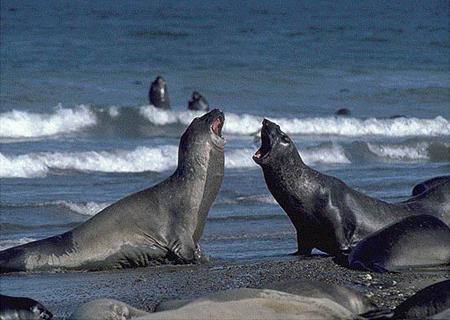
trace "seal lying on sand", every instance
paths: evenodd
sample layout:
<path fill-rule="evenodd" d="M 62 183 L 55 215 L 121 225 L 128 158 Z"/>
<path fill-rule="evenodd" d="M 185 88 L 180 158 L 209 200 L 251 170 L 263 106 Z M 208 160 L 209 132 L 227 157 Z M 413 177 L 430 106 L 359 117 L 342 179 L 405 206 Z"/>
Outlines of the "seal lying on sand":
<path fill-rule="evenodd" d="M 264 287 L 264 289 L 274 290 L 294 295 L 319 299 L 328 299 L 344 307 L 348 310 L 355 314 L 365 313 L 377 309 L 376 305 L 371 302 L 367 297 L 355 291 L 345 287 L 319 281 L 300 280 L 296 281 L 289 281 L 273 283 Z M 257 296 L 260 292 L 256 289 L 242 289 L 231 291 L 227 290 L 210 294 L 203 298 L 213 301 L 230 301 Z M 162 302 L 157 306 L 155 311 L 163 311 L 177 309 L 190 303 L 195 300 L 184 299 L 186 300 L 171 300 Z M 229 292 L 235 292 L 240 294 L 233 296 Z"/>
<path fill-rule="evenodd" d="M 0 251 L 0 272 L 39 270 L 72 269 L 92 270 L 146 266 L 150 264 L 171 262 L 180 263 L 188 263 L 201 259 L 199 244 L 208 212 L 220 188 L 224 172 L 224 140 L 221 133 L 225 118 L 221 111 L 215 109 L 199 118 L 194 119 L 181 138 L 178 155 L 178 166 L 172 176 L 157 185 L 126 197 L 106 208 L 89 220 L 72 230 L 63 234 Z"/>
<path fill-rule="evenodd" d="M 349 262 L 349 266 L 357 269 L 368 270 L 377 272 L 398 271 L 405 268 L 446 265 L 450 264 L 450 228 L 444 223 L 436 217 L 428 215 L 418 215 L 405 218 L 372 234 L 365 238 L 353 249 L 348 258 Z"/>
<path fill-rule="evenodd" d="M 430 189 L 438 186 L 445 183 L 450 183 L 450 176 L 439 176 L 427 180 L 420 183 L 414 186 L 412 192 L 412 196 L 415 196 L 420 194 Z"/>
<path fill-rule="evenodd" d="M 298 254 L 309 255 L 314 247 L 329 254 L 338 256 L 343 253 L 347 253 L 363 238 L 389 224 L 411 215 L 427 213 L 438 217 L 448 224 L 450 220 L 450 210 L 445 209 L 450 205 L 450 192 L 447 196 L 444 189 L 437 190 L 431 189 L 426 193 L 405 202 L 397 204 L 390 204 L 380 200 L 369 197 L 349 187 L 339 179 L 320 173 L 304 164 L 293 141 L 283 132 L 277 124 L 265 119 L 263 123 L 261 134 L 261 147 L 253 157 L 254 161 L 261 166 L 268 189 L 287 214 L 297 230 Z"/>
<path fill-rule="evenodd" d="M 207 319 L 225 320 L 240 319 L 354 319 L 355 313 L 327 297 L 312 297 L 308 295 L 294 294 L 268 289 L 256 289 L 242 288 L 237 289 L 221 291 L 202 297 L 190 300 L 183 300 L 165 303 L 165 307 L 161 305 L 155 313 L 148 313 L 144 316 L 129 318 L 134 320 L 169 319 L 194 319 L 198 320 Z M 97 300 L 79 307 L 71 317 L 70 320 L 88 320 L 92 319 L 105 320 L 104 314 L 110 314 L 110 310 L 119 310 L 121 313 L 126 305 L 111 299 L 109 307 L 105 300 Z M 130 310 L 135 309 L 129 306 Z"/>
<path fill-rule="evenodd" d="M 51 312 L 46 309 L 43 305 L 36 301 L 30 298 L 18 297 L 13 297 L 0 294 L 0 319 L 5 320 L 47 320 L 52 319 L 53 316 Z"/>
<path fill-rule="evenodd" d="M 429 286 L 419 291 L 396 307 L 394 310 L 371 311 L 363 314 L 361 316 L 368 319 L 443 319 L 450 319 L 450 280 L 445 280 Z"/>
<path fill-rule="evenodd" d="M 195 91 L 192 93 L 192 97 L 191 99 L 188 103 L 188 108 L 189 110 L 202 111 L 208 111 L 209 109 L 209 105 L 207 101 L 199 92 Z"/>
<path fill-rule="evenodd" d="M 168 92 L 166 82 L 163 77 L 159 76 L 158 76 L 151 84 L 149 91 L 149 103 L 157 108 L 166 109 L 170 109 L 170 101 Z"/>

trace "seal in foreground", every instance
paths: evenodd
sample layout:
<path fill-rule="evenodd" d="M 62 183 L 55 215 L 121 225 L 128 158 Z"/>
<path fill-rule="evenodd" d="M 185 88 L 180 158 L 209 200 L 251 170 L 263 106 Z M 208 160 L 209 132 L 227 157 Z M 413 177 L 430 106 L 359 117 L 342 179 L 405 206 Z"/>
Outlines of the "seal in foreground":
<path fill-rule="evenodd" d="M 0 251 L 0 272 L 66 269 L 91 270 L 137 267 L 163 263 L 192 263 L 202 258 L 199 244 L 208 212 L 220 189 L 224 172 L 224 140 L 221 133 L 225 118 L 221 111 L 215 109 L 199 118 L 195 118 L 186 130 L 181 138 L 178 155 L 178 166 L 174 173 L 164 181 L 152 187 L 131 195 L 111 205 L 81 225 L 63 234 Z"/>

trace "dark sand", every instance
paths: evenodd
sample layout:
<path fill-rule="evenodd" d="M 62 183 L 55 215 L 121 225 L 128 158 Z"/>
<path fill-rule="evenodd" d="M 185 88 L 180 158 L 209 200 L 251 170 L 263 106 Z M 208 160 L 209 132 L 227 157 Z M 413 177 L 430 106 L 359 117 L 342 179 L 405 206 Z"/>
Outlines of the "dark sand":
<path fill-rule="evenodd" d="M 152 311 L 158 302 L 169 299 L 193 297 L 220 290 L 242 287 L 251 287 L 260 288 L 274 282 L 295 279 L 312 279 L 346 286 L 355 289 L 368 296 L 380 307 L 394 307 L 420 289 L 433 283 L 450 278 L 449 269 L 438 271 L 409 271 L 401 273 L 390 273 L 380 274 L 350 270 L 335 264 L 330 257 L 297 258 L 293 257 L 281 257 L 277 260 L 274 259 L 231 263 L 217 262 L 206 265 L 166 266 L 99 272 L 35 273 L 21 273 L 2 275 L 0 279 L 0 292 L 9 295 L 30 297 L 40 301 L 60 319 L 71 314 L 76 306 L 97 298 L 114 298 L 128 303 L 137 308 Z"/>

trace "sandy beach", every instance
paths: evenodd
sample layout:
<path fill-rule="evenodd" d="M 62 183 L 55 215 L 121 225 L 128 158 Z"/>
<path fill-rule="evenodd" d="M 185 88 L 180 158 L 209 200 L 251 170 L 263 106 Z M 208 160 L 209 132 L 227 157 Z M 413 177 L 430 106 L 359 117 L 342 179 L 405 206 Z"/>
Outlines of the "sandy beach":
<path fill-rule="evenodd" d="M 350 270 L 335 264 L 330 257 L 299 258 L 295 257 L 279 257 L 278 259 L 245 261 L 231 263 L 213 262 L 207 265 L 166 266 L 99 272 L 39 273 L 2 275 L 1 280 L 2 292 L 6 294 L 28 296 L 40 301 L 52 311 L 57 319 L 63 319 L 71 314 L 75 308 L 83 303 L 99 298 L 112 298 L 123 301 L 137 308 L 152 311 L 159 302 L 171 299 L 192 298 L 216 291 L 242 287 L 263 288 L 275 282 L 294 280 L 316 280 L 344 286 L 355 289 L 368 297 L 380 307 L 394 307 L 419 290 L 433 283 L 450 278 L 448 270 L 432 271 L 408 271 L 401 273 L 390 273 L 380 274 Z"/>

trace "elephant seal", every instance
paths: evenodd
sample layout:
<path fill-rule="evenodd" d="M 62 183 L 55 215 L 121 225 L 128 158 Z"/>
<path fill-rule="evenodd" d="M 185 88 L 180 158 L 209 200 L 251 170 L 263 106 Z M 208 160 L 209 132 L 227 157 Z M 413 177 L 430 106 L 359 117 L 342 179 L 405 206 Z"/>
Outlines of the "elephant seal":
<path fill-rule="evenodd" d="M 0 294 L 0 320 L 47 320 L 52 319 L 53 316 L 51 312 L 46 309 L 42 304 L 30 298 L 20 297 L 13 297 Z"/>
<path fill-rule="evenodd" d="M 166 82 L 162 76 L 157 76 L 157 77 L 151 84 L 149 91 L 149 103 L 157 108 L 164 109 L 170 109 L 170 101 Z"/>
<path fill-rule="evenodd" d="M 207 101 L 199 92 L 195 91 L 192 94 L 191 100 L 188 103 L 188 108 L 189 110 L 200 111 L 208 111 L 209 109 L 209 105 Z"/>
<path fill-rule="evenodd" d="M 420 183 L 414 186 L 412 190 L 412 196 L 415 196 L 420 194 L 430 189 L 438 186 L 444 183 L 450 183 L 450 176 L 439 176 L 427 180 Z"/>
<path fill-rule="evenodd" d="M 411 215 L 425 213 L 435 215 L 448 224 L 450 220 L 450 211 L 446 209 L 450 203 L 450 195 L 432 193 L 420 195 L 421 199 L 414 198 L 410 201 L 397 204 L 392 204 L 370 197 L 351 188 L 337 178 L 323 174 L 305 165 L 300 156 L 295 145 L 289 137 L 282 131 L 278 125 L 264 118 L 261 134 L 261 146 L 252 159 L 261 166 L 268 189 L 287 214 L 297 231 L 298 250 L 295 254 L 310 255 L 312 249 L 316 248 L 331 255 L 340 256 L 347 253 L 363 238 L 389 224 Z M 434 203 L 441 200 L 444 202 L 439 204 Z"/>
<path fill-rule="evenodd" d="M 79 306 L 69 318 L 69 320 L 120 320 L 130 319 L 147 315 L 150 313 L 135 308 L 123 302 L 117 300 L 111 299 L 96 299 L 98 300 L 91 301 Z"/>
<path fill-rule="evenodd" d="M 419 291 L 396 307 L 394 310 L 388 310 L 370 311 L 360 315 L 366 319 L 443 319 L 449 319 L 450 311 L 450 280 L 445 280 L 429 286 Z"/>
<path fill-rule="evenodd" d="M 208 319 L 223 320 L 246 319 L 290 319 L 294 320 L 307 319 L 353 319 L 354 315 L 351 311 L 329 299 L 325 298 L 313 298 L 305 296 L 299 296 L 279 291 L 264 289 L 256 289 L 242 288 L 217 292 L 207 296 L 188 301 L 186 304 L 181 305 L 174 309 L 166 310 L 147 314 L 137 318 L 132 317 L 128 319 L 150 320 L 163 319 L 204 320 Z M 91 314 L 91 319 L 100 319 L 107 320 L 100 314 Z M 78 320 L 79 318 L 71 317 L 72 320 Z M 93 301 L 94 304 L 98 302 Z"/>
<path fill-rule="evenodd" d="M 446 224 L 436 217 L 428 215 L 416 215 L 405 218 L 370 235 L 358 243 L 348 257 L 349 265 L 352 268 L 378 272 L 397 271 L 408 268 L 421 267 L 425 267 L 450 264 L 450 229 Z"/>
<path fill-rule="evenodd" d="M 351 111 L 349 109 L 345 108 L 340 108 L 342 109 L 338 109 L 335 113 L 335 115 L 340 116 L 347 117 L 351 116 Z"/>
<path fill-rule="evenodd" d="M 181 137 L 178 154 L 178 166 L 174 173 L 164 181 L 152 187 L 131 195 L 111 205 L 81 225 L 66 233 L 4 250 L 0 252 L 0 272 L 25 271 L 34 270 L 39 271 L 65 269 L 94 270 L 146 266 L 150 264 L 171 263 L 190 263 L 202 260 L 199 244 L 208 212 L 217 195 L 222 182 L 224 171 L 224 147 L 225 141 L 221 133 L 225 118 L 221 110 L 215 109 L 199 118 L 195 118 Z"/>
<path fill-rule="evenodd" d="M 297 281 L 290 281 L 273 283 L 265 286 L 263 289 L 273 290 L 287 293 L 293 295 L 310 298 L 323 299 L 328 299 L 342 306 L 354 314 L 359 314 L 378 309 L 375 305 L 366 297 L 353 290 L 341 286 L 317 281 L 299 280 Z M 233 292 L 240 292 L 240 296 L 231 296 L 228 291 L 223 291 L 211 294 L 205 298 L 215 301 L 230 301 L 243 298 L 253 297 L 260 292 L 258 289 L 248 289 L 251 291 L 244 291 L 241 289 Z M 188 304 L 194 300 L 183 299 L 185 300 L 171 300 L 162 302 L 156 307 L 155 311 L 163 311 L 177 309 Z"/>

